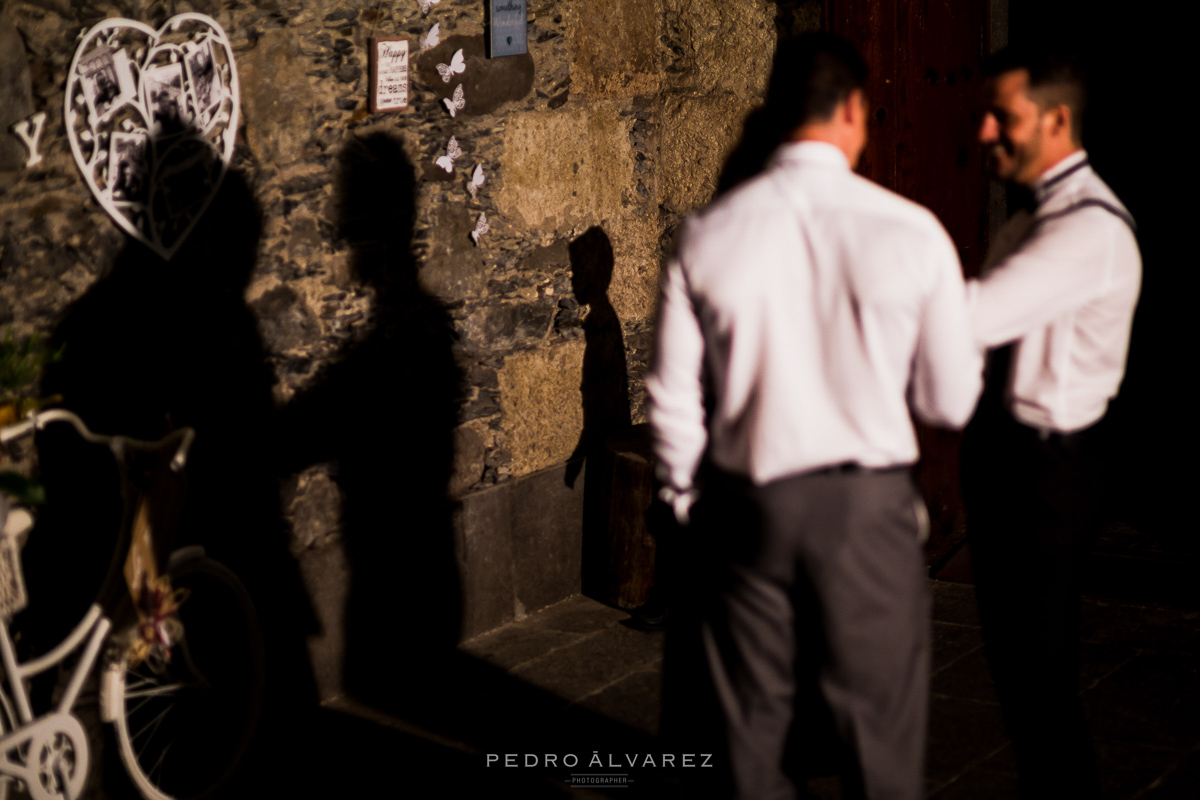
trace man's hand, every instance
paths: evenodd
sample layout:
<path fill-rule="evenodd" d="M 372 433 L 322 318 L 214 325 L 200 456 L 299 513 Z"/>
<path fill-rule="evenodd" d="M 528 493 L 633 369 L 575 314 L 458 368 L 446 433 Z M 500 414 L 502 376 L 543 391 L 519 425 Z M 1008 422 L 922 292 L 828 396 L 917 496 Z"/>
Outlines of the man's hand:
<path fill-rule="evenodd" d="M 698 493 L 694 489 L 683 491 L 674 489 L 668 486 L 662 486 L 657 493 L 657 498 L 670 509 L 674 519 L 679 526 L 686 527 L 690 521 L 690 509 L 698 497 Z"/>

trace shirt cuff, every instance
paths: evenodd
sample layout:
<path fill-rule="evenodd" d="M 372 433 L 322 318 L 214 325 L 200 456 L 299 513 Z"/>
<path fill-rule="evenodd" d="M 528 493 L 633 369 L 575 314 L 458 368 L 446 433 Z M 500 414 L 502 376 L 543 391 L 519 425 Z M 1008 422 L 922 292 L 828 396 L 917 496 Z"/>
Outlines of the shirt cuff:
<path fill-rule="evenodd" d="M 662 486 L 658 492 L 658 498 L 670 506 L 678 523 L 682 526 L 688 526 L 690 519 L 690 509 L 698 497 L 698 493 L 695 489 L 683 490 L 677 490 L 667 486 Z"/>

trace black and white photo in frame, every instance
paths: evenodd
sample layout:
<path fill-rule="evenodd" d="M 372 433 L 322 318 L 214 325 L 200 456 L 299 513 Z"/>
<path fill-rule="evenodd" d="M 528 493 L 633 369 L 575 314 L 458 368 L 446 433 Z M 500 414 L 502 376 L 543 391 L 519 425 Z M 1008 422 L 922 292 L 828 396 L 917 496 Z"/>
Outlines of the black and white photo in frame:
<path fill-rule="evenodd" d="M 125 133 L 115 132 L 111 135 L 110 154 L 108 161 L 108 185 L 110 198 L 115 202 L 135 204 L 146 204 L 148 191 L 148 176 L 144 168 L 147 162 L 148 136 L 144 133 Z"/>
<path fill-rule="evenodd" d="M 152 67 L 144 70 L 142 75 L 143 87 L 151 117 L 153 126 L 152 133 L 157 136 L 179 134 L 192 119 L 184 90 L 183 69 L 182 63 L 170 63 Z"/>
<path fill-rule="evenodd" d="M 188 81 L 191 88 L 197 117 L 201 119 L 202 124 L 206 123 L 219 104 L 222 98 L 222 84 L 216 72 L 211 42 L 206 40 L 201 44 L 184 44 L 184 62 L 187 68 Z"/>
<path fill-rule="evenodd" d="M 79 74 L 88 109 L 97 123 L 102 123 L 123 104 L 132 101 L 137 97 L 128 57 L 123 50 L 112 51 L 102 46 L 92 51 L 79 65 Z"/>

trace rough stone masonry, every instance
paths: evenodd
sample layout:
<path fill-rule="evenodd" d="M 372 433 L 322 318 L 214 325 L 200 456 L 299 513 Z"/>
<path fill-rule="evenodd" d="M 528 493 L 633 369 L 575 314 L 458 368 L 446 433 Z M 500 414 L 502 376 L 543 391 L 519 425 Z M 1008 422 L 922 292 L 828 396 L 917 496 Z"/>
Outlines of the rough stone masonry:
<path fill-rule="evenodd" d="M 453 360 L 461 376 L 449 493 L 460 509 L 457 524 L 487 528 L 501 523 L 471 510 L 472 498 L 512 486 L 577 457 L 587 411 L 581 390 L 588 361 L 588 320 L 602 312 L 624 362 L 630 422 L 643 420 L 643 393 L 660 260 L 682 216 L 706 202 L 747 112 L 761 100 L 778 34 L 819 26 L 820 0 L 529 0 L 527 55 L 487 59 L 484 0 L 443 0 L 423 16 L 415 0 L 5 0 L 0 6 L 0 328 L 49 334 L 73 303 L 106 274 L 126 238 L 92 199 L 71 158 L 62 117 L 64 86 L 79 32 L 108 17 L 126 17 L 157 27 L 174 14 L 196 11 L 215 18 L 231 40 L 241 82 L 242 124 L 232 167 L 246 179 L 262 209 L 265 226 L 244 301 L 255 319 L 270 365 L 275 406 L 285 408 L 365 338 L 373 326 L 377 290 L 353 270 L 350 248 L 334 223 L 337 158 L 350 139 L 381 132 L 395 140 L 416 169 L 416 223 L 411 244 L 421 287 L 453 325 Z M 302 563 L 318 608 L 338 603 L 340 492 L 337 468 L 316 463 L 286 481 L 281 494 L 292 532 L 291 551 Z M 522 599 L 519 578 L 479 580 L 470 571 L 498 569 L 495 562 L 473 565 L 472 532 L 459 530 L 457 549 L 463 584 L 466 637 L 559 598 L 546 594 Z M 410 43 L 410 107 L 399 113 L 371 115 L 367 109 L 367 44 L 371 36 L 407 36 Z M 24 171 L 24 149 L 8 127 L 38 111 L 48 113 L 40 166 Z M 599 247 L 612 273 L 605 292 L 580 299 L 576 261 Z M 465 151 L 451 175 L 433 164 L 453 134 Z M 462 48 L 466 71 L 445 83 L 435 69 Z M 461 82 L 466 105 L 452 118 L 441 101 Z M 473 166 L 483 164 L 487 179 L 474 200 L 465 186 Z M 439 23 L 441 44 L 418 53 L 418 40 Z M 482 212 L 491 226 L 477 246 L 468 235 Z M 515 533 L 500 569 L 518 569 Z M 336 622 L 335 609 L 320 613 L 328 628 Z M 604 378 L 602 358 L 591 379 Z"/>

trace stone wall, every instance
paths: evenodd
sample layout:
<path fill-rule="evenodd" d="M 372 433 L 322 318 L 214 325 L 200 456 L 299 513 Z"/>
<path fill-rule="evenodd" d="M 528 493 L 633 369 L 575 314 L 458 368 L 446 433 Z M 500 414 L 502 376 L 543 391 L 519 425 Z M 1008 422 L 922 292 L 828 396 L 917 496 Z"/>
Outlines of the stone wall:
<path fill-rule="evenodd" d="M 471 509 L 472 501 L 551 470 L 571 474 L 565 463 L 586 454 L 588 438 L 644 419 L 643 374 L 647 366 L 660 258 L 682 216 L 710 198 L 722 160 L 763 91 L 779 30 L 817 27 L 820 0 L 562 0 L 529 0 L 528 56 L 486 59 L 483 0 L 443 0 L 423 17 L 415 0 L 195 0 L 182 2 L 6 0 L 0 13 L 0 127 L 45 110 L 44 163 L 26 172 L 16 137 L 0 135 L 0 324 L 21 333 L 53 331 L 66 310 L 106 274 L 126 238 L 91 198 L 71 159 L 61 113 L 66 75 L 79 31 L 107 17 L 123 16 L 158 26 L 171 14 L 195 11 L 215 17 L 231 39 L 242 86 L 242 124 L 233 166 L 246 179 L 263 211 L 264 230 L 243 300 L 255 318 L 271 371 L 275 406 L 285 410 L 365 340 L 378 321 L 379 290 L 356 269 L 357 255 L 337 221 L 339 159 L 350 141 L 384 133 L 399 146 L 415 168 L 415 225 L 411 245 L 420 293 L 433 300 L 453 329 L 452 354 L 459 376 L 449 492 L 459 502 L 457 548 L 467 606 L 463 635 L 474 634 L 532 608 L 493 580 L 473 599 L 467 539 L 490 526 L 512 527 Z M 341 499 L 337 466 L 319 462 L 284 481 L 283 499 L 292 529 L 291 552 L 324 576 L 337 573 Z M 407 35 L 412 46 L 410 108 L 395 114 L 369 114 L 365 103 L 369 37 Z M 433 165 L 453 134 L 465 150 L 452 175 Z M 446 84 L 434 68 L 462 48 L 467 70 Z M 441 102 L 461 82 L 467 105 L 452 119 Z M 483 164 L 487 180 L 473 201 L 464 186 L 475 164 Z M 441 45 L 417 54 L 417 39 L 439 22 Z M 491 225 L 476 247 L 469 235 L 480 212 Z M 616 386 L 626 413 L 601 396 Z M 569 495 L 579 487 L 560 477 L 551 482 Z M 537 603 L 557 599 L 535 591 Z"/>

